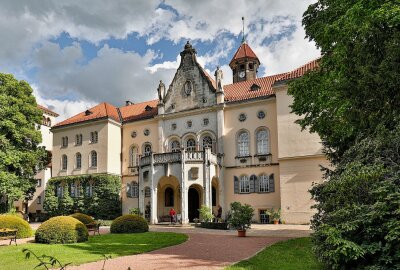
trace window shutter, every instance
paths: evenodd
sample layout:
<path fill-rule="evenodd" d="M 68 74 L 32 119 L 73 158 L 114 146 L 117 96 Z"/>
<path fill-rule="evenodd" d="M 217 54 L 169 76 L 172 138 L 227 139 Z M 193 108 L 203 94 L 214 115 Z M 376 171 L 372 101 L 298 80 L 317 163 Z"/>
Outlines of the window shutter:
<path fill-rule="evenodd" d="M 271 174 L 269 178 L 269 192 L 275 192 L 274 176 L 274 174 Z"/>
<path fill-rule="evenodd" d="M 257 177 L 255 175 L 251 175 L 250 178 L 250 193 L 252 193 L 256 192 L 255 189 Z"/>
<path fill-rule="evenodd" d="M 234 193 L 237 194 L 239 193 L 239 181 L 238 177 L 234 176 Z"/>

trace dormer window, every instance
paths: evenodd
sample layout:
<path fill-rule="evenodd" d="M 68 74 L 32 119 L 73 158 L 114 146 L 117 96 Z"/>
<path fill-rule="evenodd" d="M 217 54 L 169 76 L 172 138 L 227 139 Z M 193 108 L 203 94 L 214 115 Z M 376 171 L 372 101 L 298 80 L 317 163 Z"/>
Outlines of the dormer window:
<path fill-rule="evenodd" d="M 151 111 L 152 109 L 152 107 L 148 105 L 145 107 L 145 111 Z"/>
<path fill-rule="evenodd" d="M 85 112 L 85 116 L 91 115 L 93 113 L 89 110 L 86 110 Z"/>
<path fill-rule="evenodd" d="M 250 88 L 251 91 L 257 91 L 261 89 L 261 87 L 259 85 L 255 84 L 253 84 Z"/>
<path fill-rule="evenodd" d="M 240 70 L 245 70 L 245 65 L 243 64 L 240 65 Z"/>
<path fill-rule="evenodd" d="M 250 63 L 248 64 L 249 70 L 253 70 L 254 68 L 254 64 L 252 63 Z"/>

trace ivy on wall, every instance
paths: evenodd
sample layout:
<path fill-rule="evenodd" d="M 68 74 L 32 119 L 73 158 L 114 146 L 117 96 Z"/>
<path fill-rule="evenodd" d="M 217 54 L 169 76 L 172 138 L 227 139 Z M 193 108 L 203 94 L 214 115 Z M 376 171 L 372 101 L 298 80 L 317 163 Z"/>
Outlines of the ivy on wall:
<path fill-rule="evenodd" d="M 68 215 L 76 212 L 80 212 L 94 217 L 97 219 L 113 219 L 121 215 L 121 200 L 120 196 L 121 184 L 121 179 L 119 176 L 104 174 L 94 174 L 90 175 L 83 175 L 59 177 L 52 178 L 47 182 L 44 204 L 44 210 L 51 216 L 64 215 Z M 57 196 L 57 189 L 61 187 L 63 188 L 62 196 Z M 76 189 L 71 194 L 71 184 Z"/>

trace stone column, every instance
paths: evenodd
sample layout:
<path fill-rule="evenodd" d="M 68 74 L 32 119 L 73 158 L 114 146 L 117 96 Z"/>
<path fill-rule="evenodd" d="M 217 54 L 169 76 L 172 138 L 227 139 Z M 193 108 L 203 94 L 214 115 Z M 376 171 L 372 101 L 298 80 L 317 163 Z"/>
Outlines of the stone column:
<path fill-rule="evenodd" d="M 157 206 L 158 202 L 157 200 L 158 192 L 158 188 L 153 186 L 152 185 L 151 192 L 151 207 L 150 223 L 153 224 L 159 223 L 158 222 L 158 215 L 157 211 L 158 207 Z"/>
<path fill-rule="evenodd" d="M 217 111 L 217 127 L 218 135 L 217 133 L 218 139 L 218 151 L 220 158 L 221 163 L 218 172 L 219 172 L 217 176 L 218 176 L 219 198 L 219 203 L 221 206 L 223 211 L 222 216 L 223 217 L 226 212 L 228 207 L 225 203 L 225 199 L 224 180 L 225 182 L 224 175 L 224 146 L 223 142 L 224 134 L 223 135 L 224 127 L 224 107 L 221 107 L 221 109 Z"/>
<path fill-rule="evenodd" d="M 204 203 L 206 206 L 211 208 L 212 207 L 211 198 L 211 193 L 212 189 L 211 188 L 210 169 L 210 163 L 209 158 L 211 154 L 211 149 L 209 148 L 205 148 L 204 153 L 203 172 L 204 179 L 203 183 L 204 187 Z"/>
<path fill-rule="evenodd" d="M 185 163 L 185 156 L 186 152 L 185 149 L 182 149 L 181 154 L 181 184 L 180 182 L 181 195 L 182 223 L 182 224 L 186 224 L 189 223 L 188 214 L 188 191 L 186 186 L 186 182 Z"/>

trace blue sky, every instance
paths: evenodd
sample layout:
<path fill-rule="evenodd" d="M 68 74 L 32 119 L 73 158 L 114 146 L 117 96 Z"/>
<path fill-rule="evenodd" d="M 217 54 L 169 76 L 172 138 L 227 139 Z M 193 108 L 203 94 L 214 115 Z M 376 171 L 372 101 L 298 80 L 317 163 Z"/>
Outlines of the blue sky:
<path fill-rule="evenodd" d="M 179 63 L 179 53 L 188 39 L 196 49 L 198 61 L 212 74 L 218 64 L 222 67 L 226 84 L 231 83 L 231 72 L 228 66 L 229 61 L 240 44 L 242 37 L 242 16 L 246 17 L 245 24 L 246 40 L 260 59 L 262 64 L 258 74 L 262 76 L 289 71 L 317 57 L 319 53 L 314 44 L 305 39 L 305 34 L 301 24 L 302 14 L 312 1 L 287 0 L 283 1 L 268 0 L 250 1 L 241 0 L 197 1 L 187 1 L 183 0 L 165 1 L 148 0 L 144 1 L 125 0 L 113 1 L 97 0 L 79 1 L 35 1 L 23 0 L 19 1 L 2 0 L 0 6 L 0 72 L 11 73 L 16 77 L 28 81 L 32 86 L 38 102 L 53 109 L 61 114 L 60 120 L 73 115 L 99 102 L 106 101 L 121 107 L 126 99 L 139 102 L 155 98 L 157 85 L 160 79 L 169 84 Z"/>

